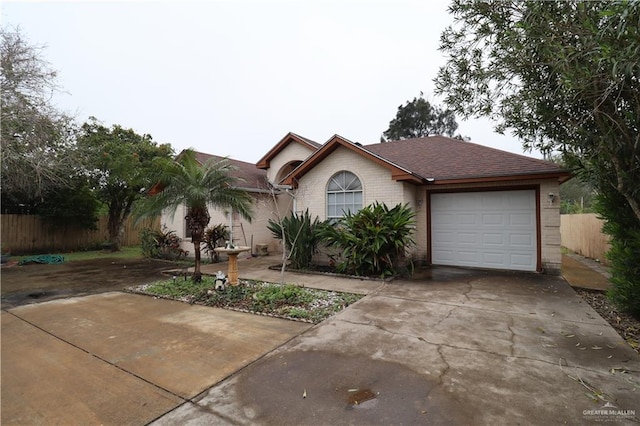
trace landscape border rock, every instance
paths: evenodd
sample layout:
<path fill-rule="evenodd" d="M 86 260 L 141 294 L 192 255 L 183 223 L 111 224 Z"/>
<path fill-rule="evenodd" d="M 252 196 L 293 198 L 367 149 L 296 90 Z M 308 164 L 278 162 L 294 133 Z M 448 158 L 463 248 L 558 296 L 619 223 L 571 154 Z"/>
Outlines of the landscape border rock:
<path fill-rule="evenodd" d="M 376 277 L 362 276 L 343 274 L 331 272 L 319 271 L 314 270 L 310 269 L 297 269 L 286 267 L 285 270 L 287 272 L 291 272 L 304 274 L 319 275 L 342 278 L 362 280 L 366 281 L 387 282 L 385 283 L 391 282 L 397 278 L 400 277 L 396 275 L 386 278 L 380 278 Z M 268 269 L 276 271 L 281 271 L 282 265 L 273 265 L 268 267 Z"/>

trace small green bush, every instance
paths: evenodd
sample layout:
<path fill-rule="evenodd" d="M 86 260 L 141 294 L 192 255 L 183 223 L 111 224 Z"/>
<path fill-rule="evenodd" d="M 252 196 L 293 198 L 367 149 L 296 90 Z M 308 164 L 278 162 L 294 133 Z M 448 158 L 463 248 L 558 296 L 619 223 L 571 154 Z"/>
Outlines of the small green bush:
<path fill-rule="evenodd" d="M 210 288 L 214 286 L 213 279 L 209 279 L 209 281 L 194 282 L 190 279 L 185 279 L 181 276 L 173 279 L 158 282 L 148 287 L 147 291 L 148 291 L 154 294 L 175 298 L 189 297 L 198 295 Z"/>
<path fill-rule="evenodd" d="M 366 276 L 374 276 L 387 277 L 397 274 L 403 266 L 405 249 L 414 244 L 413 233 L 415 226 L 415 214 L 408 205 L 399 204 L 390 209 L 385 205 L 376 202 L 354 213 L 348 212 L 335 223 L 325 222 L 321 228 L 320 235 L 323 241 L 339 250 L 336 267 L 338 272 Z"/>
<path fill-rule="evenodd" d="M 295 269 L 308 269 L 314 254 L 317 253 L 320 237 L 318 231 L 321 223 L 317 217 L 312 221 L 308 209 L 304 213 L 300 214 L 293 212 L 279 222 L 269 220 L 267 226 L 276 239 L 282 240 L 284 232 L 285 247 L 290 256 L 291 267 Z"/>
<path fill-rule="evenodd" d="M 265 305 L 270 306 L 289 305 L 293 305 L 310 302 L 313 298 L 311 294 L 303 288 L 292 284 L 286 284 L 288 285 L 266 286 L 262 288 L 253 295 L 253 299 L 257 306 Z"/>

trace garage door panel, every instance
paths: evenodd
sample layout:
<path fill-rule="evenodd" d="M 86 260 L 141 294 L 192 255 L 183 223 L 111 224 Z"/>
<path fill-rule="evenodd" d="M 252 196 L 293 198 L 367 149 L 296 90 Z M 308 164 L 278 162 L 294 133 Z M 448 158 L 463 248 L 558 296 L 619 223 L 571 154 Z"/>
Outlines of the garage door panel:
<path fill-rule="evenodd" d="M 464 262 L 469 265 L 472 265 L 478 262 L 478 253 L 475 251 L 470 251 L 460 250 L 458 253 L 458 259 L 462 262 Z"/>
<path fill-rule="evenodd" d="M 510 257 L 510 263 L 514 269 L 518 269 L 522 268 L 524 271 L 529 269 L 525 269 L 535 260 L 532 256 L 528 254 L 521 254 L 513 253 Z"/>
<path fill-rule="evenodd" d="M 495 212 L 497 213 L 482 214 L 482 222 L 481 220 L 482 225 L 499 226 L 503 226 L 505 223 L 505 219 L 503 214 L 499 213 Z"/>
<path fill-rule="evenodd" d="M 481 207 L 492 210 L 501 209 L 505 201 L 503 197 L 494 193 L 478 193 L 478 197 Z M 477 206 L 469 206 L 474 208 Z"/>
<path fill-rule="evenodd" d="M 478 220 L 477 215 L 469 214 L 458 214 L 454 217 L 454 221 L 456 224 L 465 225 L 476 225 L 478 224 Z"/>
<path fill-rule="evenodd" d="M 484 252 L 483 255 L 483 261 L 484 263 L 489 265 L 493 265 L 496 267 L 502 267 L 502 266 L 505 262 L 503 253 L 488 252 Z"/>
<path fill-rule="evenodd" d="M 508 223 L 513 226 L 525 226 L 529 227 L 533 225 L 533 219 L 530 212 L 519 212 L 517 213 L 512 213 L 508 214 L 509 221 Z"/>
<path fill-rule="evenodd" d="M 529 234 L 511 234 L 509 237 L 510 244 L 512 248 L 534 248 L 535 246 L 533 236 Z"/>
<path fill-rule="evenodd" d="M 473 206 L 477 204 L 479 200 L 474 197 L 468 197 L 466 198 L 461 198 L 455 199 L 455 197 L 452 203 L 452 207 L 456 209 L 458 210 L 456 211 L 468 211 L 473 208 Z"/>
<path fill-rule="evenodd" d="M 432 224 L 435 225 L 450 225 L 455 224 L 455 217 L 451 215 L 441 214 L 436 213 L 432 215 Z"/>
<path fill-rule="evenodd" d="M 487 246 L 501 246 L 503 245 L 505 240 L 503 234 L 493 233 L 484 233 L 483 236 L 483 244 Z"/>
<path fill-rule="evenodd" d="M 517 192 L 513 191 L 506 196 L 506 208 L 511 209 L 535 209 L 535 198 L 526 193 L 528 191 Z"/>
<path fill-rule="evenodd" d="M 457 242 L 462 245 L 470 245 L 475 247 L 478 243 L 478 241 L 479 237 L 477 233 L 471 233 L 460 232 L 458 235 Z"/>
<path fill-rule="evenodd" d="M 432 263 L 436 264 L 536 271 L 537 264 L 537 243 L 535 190 L 515 190 L 513 191 L 497 191 L 462 193 L 435 194 L 431 196 Z"/>
<path fill-rule="evenodd" d="M 456 237 L 455 233 L 451 232 L 436 232 L 433 237 L 433 241 L 439 243 L 443 249 L 447 247 L 447 246 L 451 246 L 455 245 Z"/>
<path fill-rule="evenodd" d="M 434 256 L 436 256 L 432 261 L 437 264 L 451 264 L 448 262 L 453 262 L 456 260 L 454 252 L 450 250 L 448 251 L 444 249 L 439 251 L 436 255 L 434 252 Z"/>

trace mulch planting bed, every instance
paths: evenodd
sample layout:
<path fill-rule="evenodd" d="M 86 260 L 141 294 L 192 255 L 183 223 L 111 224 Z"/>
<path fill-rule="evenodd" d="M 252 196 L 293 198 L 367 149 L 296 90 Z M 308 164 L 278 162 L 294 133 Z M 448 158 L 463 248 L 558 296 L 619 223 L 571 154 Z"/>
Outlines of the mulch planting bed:
<path fill-rule="evenodd" d="M 176 278 L 143 285 L 131 287 L 127 290 L 137 293 L 177 300 L 189 303 L 221 308 L 305 322 L 318 323 L 339 312 L 362 297 L 361 295 L 301 287 L 290 284 L 282 284 L 248 280 L 240 280 L 240 284 L 236 286 L 226 285 L 223 289 L 214 290 L 216 284 L 214 277 L 204 276 L 201 282 L 197 283 L 187 279 Z"/>
<path fill-rule="evenodd" d="M 640 321 L 629 315 L 619 310 L 607 297 L 605 293 L 601 291 L 587 290 L 575 288 L 576 293 L 581 297 L 626 340 L 633 349 L 640 354 Z"/>

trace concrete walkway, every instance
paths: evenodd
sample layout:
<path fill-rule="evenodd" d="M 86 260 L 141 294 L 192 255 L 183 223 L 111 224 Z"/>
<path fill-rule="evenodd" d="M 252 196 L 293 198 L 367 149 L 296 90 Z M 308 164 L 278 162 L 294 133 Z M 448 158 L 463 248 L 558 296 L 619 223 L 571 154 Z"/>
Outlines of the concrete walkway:
<path fill-rule="evenodd" d="M 574 253 L 562 254 L 562 275 L 572 287 L 594 290 L 600 290 L 605 291 L 609 289 L 611 285 L 609 281 L 610 274 L 602 264 Z"/>
<path fill-rule="evenodd" d="M 306 274 L 285 271 L 284 282 L 307 287 L 333 291 L 348 292 L 358 294 L 367 294 L 381 287 L 383 283 L 382 281 L 363 278 L 357 279 L 334 276 L 329 277 L 325 274 Z M 281 270 L 269 269 L 281 263 L 281 258 L 276 255 L 261 257 L 245 257 L 238 260 L 239 277 L 245 279 L 258 280 L 278 283 L 283 281 Z M 228 262 L 222 262 L 217 264 L 211 264 L 203 265 L 201 269 L 203 274 L 215 275 L 217 271 L 221 271 L 227 274 Z"/>

